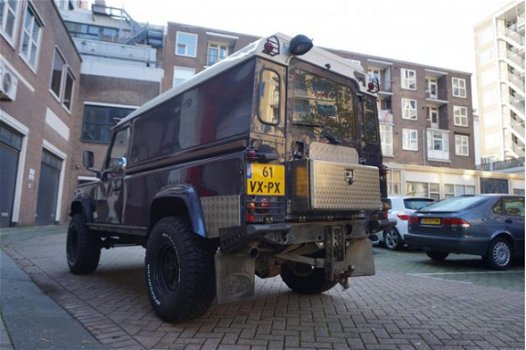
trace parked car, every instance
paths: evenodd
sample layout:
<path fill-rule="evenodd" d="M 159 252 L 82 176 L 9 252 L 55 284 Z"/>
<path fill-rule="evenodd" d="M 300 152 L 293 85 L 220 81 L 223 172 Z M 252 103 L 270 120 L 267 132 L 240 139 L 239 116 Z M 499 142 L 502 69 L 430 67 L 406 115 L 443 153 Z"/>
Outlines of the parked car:
<path fill-rule="evenodd" d="M 379 241 L 383 243 L 387 249 L 398 250 L 404 245 L 404 237 L 407 232 L 409 216 L 417 210 L 434 202 L 434 198 L 424 197 L 394 196 L 389 198 L 389 203 L 388 219 L 396 221 L 396 226 L 386 230 L 384 230 L 382 234 L 378 234 Z"/>
<path fill-rule="evenodd" d="M 412 246 L 423 249 L 432 260 L 443 260 L 451 253 L 458 253 L 480 255 L 491 268 L 498 269 L 506 269 L 511 265 L 513 258 L 524 255 L 524 197 L 507 195 L 477 195 L 475 196 L 455 197 L 446 199 L 423 208 L 413 214 L 409 219 L 409 233 L 405 235 L 406 243 Z"/>

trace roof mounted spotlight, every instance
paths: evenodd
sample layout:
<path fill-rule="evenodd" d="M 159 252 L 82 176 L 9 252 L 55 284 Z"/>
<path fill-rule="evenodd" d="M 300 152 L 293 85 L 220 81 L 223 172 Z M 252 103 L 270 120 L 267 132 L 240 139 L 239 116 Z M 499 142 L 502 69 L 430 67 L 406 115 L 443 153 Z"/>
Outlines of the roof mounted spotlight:
<path fill-rule="evenodd" d="M 302 55 L 308 52 L 313 46 L 312 40 L 306 37 L 305 35 L 299 34 L 294 37 L 290 42 L 289 48 L 289 52 L 293 55 L 298 55 L 296 56 Z"/>

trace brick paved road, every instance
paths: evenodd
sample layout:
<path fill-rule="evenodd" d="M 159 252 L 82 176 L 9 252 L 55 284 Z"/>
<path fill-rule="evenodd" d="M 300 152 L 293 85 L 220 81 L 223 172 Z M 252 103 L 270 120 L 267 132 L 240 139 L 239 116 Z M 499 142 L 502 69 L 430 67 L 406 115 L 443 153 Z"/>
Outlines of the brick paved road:
<path fill-rule="evenodd" d="M 146 294 L 143 277 L 144 249 L 136 247 L 104 250 L 97 273 L 87 276 L 76 276 L 69 273 L 65 259 L 65 235 L 61 233 L 26 240 L 14 241 L 2 248 L 34 279 L 39 286 L 80 321 L 106 348 L 151 349 L 279 349 L 283 348 L 358 349 L 524 349 L 524 268 L 519 266 L 516 271 L 522 271 L 521 288 L 486 287 L 484 282 L 470 280 L 466 275 L 457 281 L 430 274 L 445 271 L 426 261 L 425 255 L 412 252 L 393 253 L 376 247 L 377 276 L 351 279 L 351 288 L 343 292 L 339 286 L 320 296 L 302 296 L 289 292 L 279 277 L 256 282 L 256 298 L 247 301 L 212 307 L 207 314 L 195 321 L 174 325 L 161 322 L 151 310 Z M 481 275 L 485 271 L 475 262 L 470 262 L 468 268 Z M 461 272 L 455 257 L 449 264 L 457 272 Z M 406 267 L 398 269 L 397 263 Z"/>

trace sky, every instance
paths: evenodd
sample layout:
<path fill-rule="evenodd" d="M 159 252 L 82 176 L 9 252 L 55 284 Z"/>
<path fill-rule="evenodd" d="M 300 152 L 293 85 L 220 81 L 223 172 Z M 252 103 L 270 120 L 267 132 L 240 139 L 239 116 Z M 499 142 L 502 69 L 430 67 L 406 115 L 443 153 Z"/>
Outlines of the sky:
<path fill-rule="evenodd" d="M 107 6 L 124 8 L 135 21 L 164 25 L 169 21 L 258 36 L 270 36 L 278 31 L 293 36 L 300 33 L 312 38 L 317 46 L 400 60 L 454 70 L 474 73 L 475 65 L 473 28 L 476 24 L 512 1 L 510 0 L 321 0 L 316 1 L 300 0 L 155 0 L 106 0 Z"/>

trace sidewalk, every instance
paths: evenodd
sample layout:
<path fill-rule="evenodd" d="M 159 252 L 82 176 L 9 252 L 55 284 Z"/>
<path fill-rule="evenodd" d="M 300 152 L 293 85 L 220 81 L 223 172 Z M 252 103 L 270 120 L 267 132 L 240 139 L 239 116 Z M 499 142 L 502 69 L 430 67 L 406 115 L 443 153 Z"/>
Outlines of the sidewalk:
<path fill-rule="evenodd" d="M 76 319 L 41 290 L 13 261 L 2 249 L 0 253 L 1 286 L 0 295 L 0 309 L 1 313 L 0 332 L 0 349 L 100 349 L 101 345 Z M 1 229 L 0 240 L 2 248 L 12 243 L 29 239 L 37 235 L 41 236 L 65 232 L 66 226 L 49 226 L 45 227 L 11 228 Z"/>

